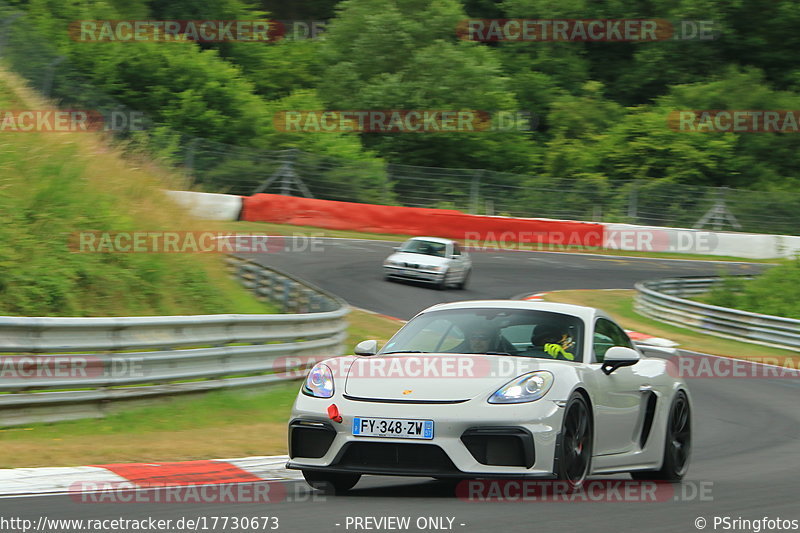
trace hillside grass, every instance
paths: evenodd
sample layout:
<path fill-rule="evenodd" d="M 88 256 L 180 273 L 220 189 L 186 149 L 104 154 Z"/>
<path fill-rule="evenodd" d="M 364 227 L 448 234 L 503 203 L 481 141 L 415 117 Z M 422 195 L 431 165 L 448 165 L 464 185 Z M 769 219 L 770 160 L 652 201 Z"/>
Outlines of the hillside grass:
<path fill-rule="evenodd" d="M 80 231 L 154 231 L 209 230 L 222 229 L 217 224 L 193 219 L 166 197 L 161 190 L 175 184 L 176 178 L 147 161 L 137 163 L 125 158 L 98 133 L 10 132 L 0 132 L 0 315 L 27 316 L 125 316 L 275 312 L 275 308 L 258 301 L 226 274 L 221 254 L 80 253 L 69 250 L 70 238 Z M 14 75 L 0 69 L 0 109 L 54 109 L 51 104 L 40 99 Z"/>

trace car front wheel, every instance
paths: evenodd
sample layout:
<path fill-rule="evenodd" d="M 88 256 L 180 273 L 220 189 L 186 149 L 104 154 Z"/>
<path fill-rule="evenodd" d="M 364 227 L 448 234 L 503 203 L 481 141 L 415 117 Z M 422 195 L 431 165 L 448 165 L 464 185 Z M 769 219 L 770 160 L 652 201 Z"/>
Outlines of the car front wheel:
<path fill-rule="evenodd" d="M 439 290 L 444 290 L 446 289 L 449 282 L 449 271 L 445 271 L 442 276 L 440 280 L 435 284 L 436 289 Z"/>
<path fill-rule="evenodd" d="M 457 286 L 458 289 L 462 290 L 466 288 L 471 272 L 471 269 L 467 269 L 462 279 Z"/>
<path fill-rule="evenodd" d="M 555 473 L 558 480 L 566 482 L 570 490 L 580 490 L 589 474 L 591 466 L 593 435 L 592 420 L 587 402 L 579 392 L 574 392 L 566 404 L 560 439 L 560 443 L 556 452 L 556 469 Z"/>

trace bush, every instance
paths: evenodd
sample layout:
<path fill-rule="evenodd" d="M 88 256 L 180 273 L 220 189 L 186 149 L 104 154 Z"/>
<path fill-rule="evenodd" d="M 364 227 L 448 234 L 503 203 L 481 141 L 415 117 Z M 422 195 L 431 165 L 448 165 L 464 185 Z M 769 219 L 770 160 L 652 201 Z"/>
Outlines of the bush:
<path fill-rule="evenodd" d="M 706 301 L 711 304 L 739 309 L 751 312 L 800 319 L 800 258 L 796 258 L 789 263 L 774 267 L 752 281 L 745 281 L 727 278 L 724 283 L 710 292 Z"/>

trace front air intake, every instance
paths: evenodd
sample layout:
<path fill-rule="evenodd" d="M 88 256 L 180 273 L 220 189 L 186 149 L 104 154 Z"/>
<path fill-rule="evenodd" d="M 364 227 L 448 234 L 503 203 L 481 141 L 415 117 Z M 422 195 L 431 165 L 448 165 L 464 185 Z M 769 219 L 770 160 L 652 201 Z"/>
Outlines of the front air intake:
<path fill-rule="evenodd" d="M 534 448 L 532 435 L 526 429 L 515 427 L 481 427 L 468 429 L 462 435 L 461 440 L 475 459 L 481 464 L 491 466 L 506 466 L 532 468 L 535 460 Z"/>

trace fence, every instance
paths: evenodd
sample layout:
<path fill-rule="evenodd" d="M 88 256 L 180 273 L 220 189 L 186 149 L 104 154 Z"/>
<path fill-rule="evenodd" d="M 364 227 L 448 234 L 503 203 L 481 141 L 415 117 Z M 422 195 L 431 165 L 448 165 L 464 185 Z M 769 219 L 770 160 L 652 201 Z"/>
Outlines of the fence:
<path fill-rule="evenodd" d="M 742 341 L 779 347 L 795 351 L 800 350 L 800 320 L 754 313 L 706 304 L 680 297 L 701 294 L 723 279 L 718 277 L 704 278 L 673 278 L 640 282 L 635 285 L 637 291 L 635 307 L 637 311 L 644 315 L 663 322 L 684 327 L 708 334 Z M 741 277 L 745 279 L 751 279 L 750 275 Z"/>
<path fill-rule="evenodd" d="M 200 139 L 191 145 L 192 172 L 196 183 L 209 190 L 247 196 L 259 191 L 332 200 L 415 207 L 456 209 L 473 214 L 547 218 L 690 228 L 696 227 L 789 235 L 796 235 L 800 226 L 800 194 L 772 191 L 758 191 L 692 186 L 665 180 L 618 181 L 600 181 L 515 174 L 476 169 L 435 168 L 398 164 L 376 165 L 375 161 L 356 161 L 309 153 L 294 149 L 271 151 L 250 151 L 245 158 L 243 149 L 239 149 L 240 158 L 235 165 L 230 159 L 236 152 L 231 147 Z"/>
<path fill-rule="evenodd" d="M 234 273 L 262 298 L 269 298 L 286 310 L 298 314 L 88 318 L 30 317 L 0 317 L 0 410 L 0 426 L 101 416 L 120 402 L 235 387 L 253 387 L 300 378 L 309 361 L 343 354 L 346 337 L 346 304 L 340 299 L 283 273 L 233 257 L 229 264 Z"/>

